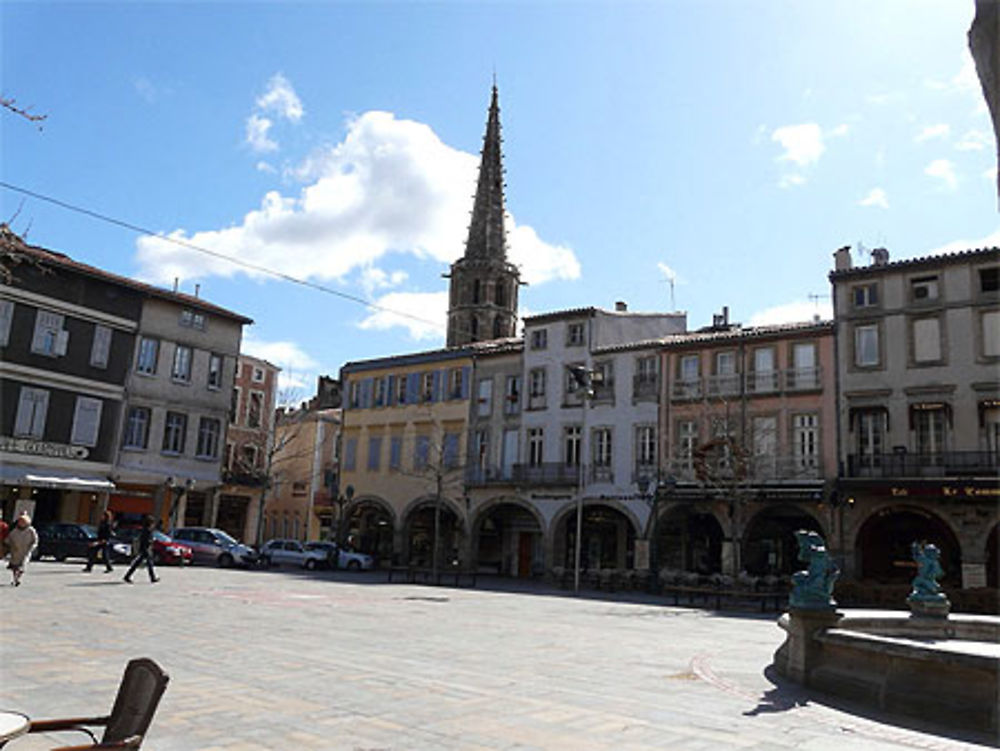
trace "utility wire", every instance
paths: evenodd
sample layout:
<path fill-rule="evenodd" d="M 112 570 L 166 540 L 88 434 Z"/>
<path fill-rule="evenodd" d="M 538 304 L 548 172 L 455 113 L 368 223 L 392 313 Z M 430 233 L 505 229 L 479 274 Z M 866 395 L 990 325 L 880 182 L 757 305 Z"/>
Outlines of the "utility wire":
<path fill-rule="evenodd" d="M 205 248 L 184 240 L 173 237 L 121 220 L 106 215 L 96 211 L 72 204 L 50 196 L 26 189 L 0 180 L 0 187 L 25 195 L 98 220 L 190 249 L 239 266 L 295 284 L 357 303 L 371 309 L 396 315 L 437 327 L 441 323 L 383 306 L 360 297 L 243 260 Z"/>

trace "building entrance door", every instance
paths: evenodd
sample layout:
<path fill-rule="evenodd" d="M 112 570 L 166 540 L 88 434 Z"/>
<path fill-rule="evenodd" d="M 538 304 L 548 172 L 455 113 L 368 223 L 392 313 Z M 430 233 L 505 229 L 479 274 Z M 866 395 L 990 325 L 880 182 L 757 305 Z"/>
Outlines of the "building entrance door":
<path fill-rule="evenodd" d="M 531 573 L 531 569 L 534 535 L 530 533 L 523 532 L 519 534 L 518 553 L 518 569 L 517 573 L 518 577 L 530 577 Z"/>

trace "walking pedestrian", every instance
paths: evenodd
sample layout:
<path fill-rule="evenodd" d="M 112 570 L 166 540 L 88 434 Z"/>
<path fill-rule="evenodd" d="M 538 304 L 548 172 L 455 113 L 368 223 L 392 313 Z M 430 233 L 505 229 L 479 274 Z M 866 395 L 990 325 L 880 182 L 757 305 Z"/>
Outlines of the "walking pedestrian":
<path fill-rule="evenodd" d="M 83 570 L 90 573 L 100 551 L 102 554 L 106 573 L 113 570 L 111 563 L 111 539 L 113 531 L 113 513 L 109 510 L 104 510 L 97 532 L 97 539 L 90 546 L 88 550 L 88 562 Z"/>
<path fill-rule="evenodd" d="M 136 539 L 137 551 L 124 578 L 125 582 L 132 583 L 131 576 L 141 563 L 145 562 L 146 564 L 151 584 L 160 580 L 155 574 L 152 551 L 153 521 L 152 517 L 148 514 L 143 517 L 140 533 Z"/>
<path fill-rule="evenodd" d="M 32 552 L 38 544 L 38 535 L 31 523 L 30 515 L 26 512 L 22 512 L 12 529 L 7 534 L 6 542 L 9 553 L 8 569 L 12 570 L 12 586 L 19 586 L 28 561 Z"/>
<path fill-rule="evenodd" d="M 9 525 L 0 517 L 0 559 L 5 558 L 7 553 L 6 540 L 9 530 Z"/>

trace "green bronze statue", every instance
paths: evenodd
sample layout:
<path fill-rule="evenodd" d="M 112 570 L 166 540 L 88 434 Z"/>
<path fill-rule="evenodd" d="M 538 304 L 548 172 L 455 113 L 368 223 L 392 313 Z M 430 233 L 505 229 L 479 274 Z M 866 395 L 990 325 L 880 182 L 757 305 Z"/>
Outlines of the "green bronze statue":
<path fill-rule="evenodd" d="M 840 572 L 839 568 L 829 556 L 822 536 L 813 531 L 799 530 L 795 534 L 799 547 L 799 560 L 807 565 L 807 569 L 793 574 L 793 588 L 790 594 L 789 605 L 793 608 L 811 610 L 833 610 L 837 605 L 832 596 L 834 585 Z"/>
<path fill-rule="evenodd" d="M 945 573 L 940 563 L 940 550 L 936 545 L 923 542 L 913 542 L 910 547 L 913 558 L 917 565 L 917 574 L 912 583 L 912 590 L 907 599 L 908 602 L 917 602 L 931 603 L 944 602 L 948 600 L 938 581 Z"/>

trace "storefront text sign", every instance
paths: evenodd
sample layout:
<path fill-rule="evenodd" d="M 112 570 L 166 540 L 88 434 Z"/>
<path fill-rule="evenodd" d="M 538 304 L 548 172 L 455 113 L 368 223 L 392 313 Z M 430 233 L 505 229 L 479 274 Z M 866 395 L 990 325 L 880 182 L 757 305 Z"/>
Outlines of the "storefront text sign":
<path fill-rule="evenodd" d="M 55 458 L 78 459 L 86 459 L 90 451 L 86 447 L 47 442 L 28 439 L 4 437 L 0 437 L 0 451 L 25 454 Z"/>

